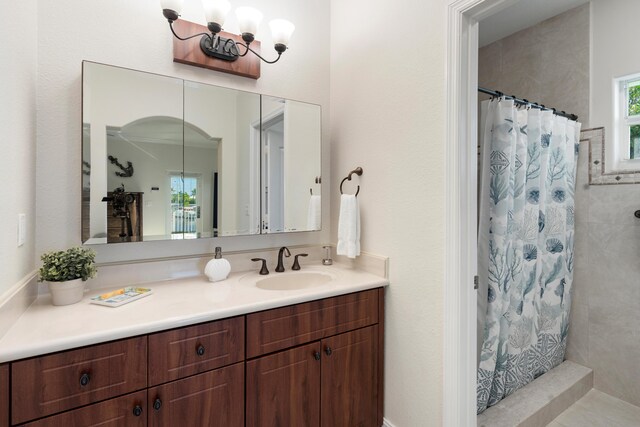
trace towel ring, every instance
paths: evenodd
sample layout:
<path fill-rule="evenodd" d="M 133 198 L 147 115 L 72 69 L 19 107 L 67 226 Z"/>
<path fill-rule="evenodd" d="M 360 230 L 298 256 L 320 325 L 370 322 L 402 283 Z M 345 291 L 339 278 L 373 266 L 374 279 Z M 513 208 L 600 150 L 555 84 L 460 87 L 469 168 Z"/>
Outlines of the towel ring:
<path fill-rule="evenodd" d="M 361 167 L 357 167 L 357 168 L 353 170 L 349 173 L 347 177 L 343 178 L 343 179 L 340 184 L 340 194 L 344 194 L 342 188 L 345 181 L 347 180 L 351 181 L 352 179 L 352 175 L 355 174 L 361 177 L 363 173 L 363 169 Z M 360 187 L 358 184 L 357 189 L 357 190 L 355 194 L 356 198 L 359 193 L 360 189 Z"/>

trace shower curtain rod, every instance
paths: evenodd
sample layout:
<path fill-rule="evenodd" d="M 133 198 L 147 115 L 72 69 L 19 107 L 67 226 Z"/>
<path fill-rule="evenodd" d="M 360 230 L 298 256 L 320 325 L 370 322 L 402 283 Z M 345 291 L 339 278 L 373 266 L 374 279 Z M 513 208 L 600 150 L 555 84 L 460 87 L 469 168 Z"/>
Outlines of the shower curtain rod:
<path fill-rule="evenodd" d="M 543 105 L 537 103 L 531 102 L 525 99 L 521 99 L 516 97 L 512 95 L 510 96 L 505 94 L 501 92 L 488 89 L 482 87 L 478 87 L 478 91 L 496 97 L 503 97 L 506 99 L 513 99 L 514 103 L 521 105 L 526 105 L 543 110 L 548 110 L 552 111 L 556 115 L 567 118 L 570 120 L 577 121 L 578 116 L 574 114 L 567 113 L 564 111 L 558 111 L 554 108 L 549 108 Z"/>

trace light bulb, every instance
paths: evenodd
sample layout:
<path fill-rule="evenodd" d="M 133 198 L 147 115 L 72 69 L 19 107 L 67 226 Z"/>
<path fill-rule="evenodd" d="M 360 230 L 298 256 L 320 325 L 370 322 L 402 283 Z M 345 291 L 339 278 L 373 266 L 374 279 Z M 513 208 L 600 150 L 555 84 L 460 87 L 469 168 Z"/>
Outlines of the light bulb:
<path fill-rule="evenodd" d="M 205 13 L 206 18 L 208 23 L 214 23 L 218 24 L 222 27 L 225 23 L 226 17 L 231 7 L 230 3 L 226 0 L 203 0 L 203 6 Z"/>
<path fill-rule="evenodd" d="M 284 19 L 274 19 L 269 22 L 272 34 L 272 40 L 275 45 L 280 44 L 286 46 L 288 46 L 291 36 L 295 28 L 294 24 Z"/>
<path fill-rule="evenodd" d="M 174 11 L 177 15 L 180 15 L 183 5 L 184 0 L 162 0 L 160 1 L 162 10 L 170 10 Z"/>
<path fill-rule="evenodd" d="M 236 9 L 236 14 L 238 19 L 238 23 L 241 33 L 247 33 L 255 36 L 256 33 L 263 16 L 261 12 L 256 9 L 249 7 L 240 7 Z"/>

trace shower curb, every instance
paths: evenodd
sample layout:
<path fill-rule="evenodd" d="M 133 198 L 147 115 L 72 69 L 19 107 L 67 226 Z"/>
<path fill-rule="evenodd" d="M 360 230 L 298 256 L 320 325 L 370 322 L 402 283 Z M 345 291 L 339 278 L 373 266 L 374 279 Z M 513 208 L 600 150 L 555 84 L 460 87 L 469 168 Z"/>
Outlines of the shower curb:
<path fill-rule="evenodd" d="M 477 427 L 542 427 L 546 426 L 565 410 L 586 394 L 593 386 L 593 370 L 570 361 L 566 361 L 558 366 L 486 410 L 477 417 Z"/>

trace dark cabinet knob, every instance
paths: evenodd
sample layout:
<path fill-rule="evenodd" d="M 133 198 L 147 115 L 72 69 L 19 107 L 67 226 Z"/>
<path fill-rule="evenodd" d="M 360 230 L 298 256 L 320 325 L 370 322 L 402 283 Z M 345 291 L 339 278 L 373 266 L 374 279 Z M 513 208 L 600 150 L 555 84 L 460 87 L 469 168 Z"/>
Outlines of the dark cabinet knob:
<path fill-rule="evenodd" d="M 202 345 L 198 345 L 196 352 L 198 356 L 203 356 L 205 353 L 205 347 Z"/>
<path fill-rule="evenodd" d="M 89 373 L 85 373 L 87 372 L 83 373 L 82 372 L 80 379 L 80 385 L 82 386 L 86 386 L 88 385 L 90 381 L 90 377 Z"/>
<path fill-rule="evenodd" d="M 160 398 L 156 398 L 153 404 L 153 407 L 156 411 L 161 409 L 162 403 L 161 399 Z"/>
<path fill-rule="evenodd" d="M 133 415 L 137 417 L 141 416 L 143 411 L 142 407 L 140 405 L 136 405 L 133 410 Z"/>
<path fill-rule="evenodd" d="M 320 352 L 316 352 L 318 351 L 314 352 L 314 356 L 315 360 L 319 361 L 321 359 L 321 355 Z"/>
<path fill-rule="evenodd" d="M 326 355 L 329 356 L 332 354 L 332 350 L 331 347 L 326 347 L 325 350 Z"/>

